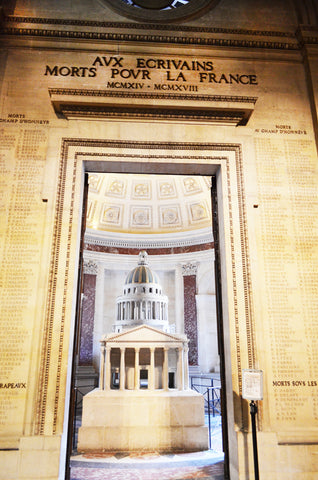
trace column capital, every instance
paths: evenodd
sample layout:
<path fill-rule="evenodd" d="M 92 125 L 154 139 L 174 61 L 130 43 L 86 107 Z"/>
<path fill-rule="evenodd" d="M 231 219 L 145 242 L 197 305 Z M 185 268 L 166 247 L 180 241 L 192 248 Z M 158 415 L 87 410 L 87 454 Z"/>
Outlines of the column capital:
<path fill-rule="evenodd" d="M 187 264 L 183 264 L 182 267 L 182 275 L 184 276 L 197 275 L 197 272 L 199 263 L 197 262 L 188 262 Z"/>
<path fill-rule="evenodd" d="M 92 260 L 87 260 L 89 261 L 84 261 L 83 270 L 84 274 L 86 274 L 97 275 L 98 271 L 98 264 Z"/>

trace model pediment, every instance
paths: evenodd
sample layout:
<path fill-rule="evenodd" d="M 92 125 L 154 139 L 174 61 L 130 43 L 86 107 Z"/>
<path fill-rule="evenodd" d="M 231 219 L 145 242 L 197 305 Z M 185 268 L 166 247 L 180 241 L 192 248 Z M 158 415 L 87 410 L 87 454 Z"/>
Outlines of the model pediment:
<path fill-rule="evenodd" d="M 124 332 L 111 334 L 107 335 L 103 337 L 102 341 L 121 343 L 124 342 L 129 342 L 136 343 L 143 342 L 168 343 L 183 342 L 187 339 L 184 335 L 180 335 L 167 333 L 146 325 L 142 325 Z"/>

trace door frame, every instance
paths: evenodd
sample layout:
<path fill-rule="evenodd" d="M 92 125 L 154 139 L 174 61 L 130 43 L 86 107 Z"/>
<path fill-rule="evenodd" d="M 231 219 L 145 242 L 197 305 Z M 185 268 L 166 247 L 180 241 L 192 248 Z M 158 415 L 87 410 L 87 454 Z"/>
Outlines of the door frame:
<path fill-rule="evenodd" d="M 242 365 L 252 369 L 254 357 L 254 346 L 252 310 L 250 304 L 250 279 L 248 243 L 242 153 L 241 144 L 221 144 L 201 142 L 153 142 L 76 138 L 66 139 L 62 141 L 58 183 L 59 187 L 56 200 L 52 254 L 52 272 L 57 276 L 58 281 L 51 285 L 57 290 L 59 280 L 64 282 L 64 295 L 62 305 L 70 305 L 71 315 L 64 309 L 64 317 L 60 318 L 59 313 L 55 307 L 55 291 L 50 291 L 51 302 L 47 307 L 46 329 L 51 328 L 54 322 L 64 321 L 59 337 L 60 344 L 67 342 L 69 346 L 69 359 L 71 361 L 73 350 L 77 270 L 76 261 L 79 257 L 80 239 L 80 219 L 83 202 L 85 172 L 130 173 L 156 173 L 166 175 L 187 175 L 216 176 L 218 214 L 220 235 L 220 259 L 224 344 L 224 358 L 226 385 L 226 403 L 229 451 L 229 471 L 233 480 L 237 478 L 238 466 L 237 430 L 247 429 L 248 420 L 241 401 Z M 48 430 L 48 422 L 53 422 L 52 429 L 56 434 L 63 423 L 61 452 L 66 449 L 66 426 L 69 415 L 68 409 L 70 400 L 71 370 L 69 362 L 65 393 L 63 391 L 60 377 L 56 377 L 56 388 L 48 400 L 47 395 L 48 382 L 44 382 L 38 397 L 38 415 L 37 419 L 40 431 Z M 51 357 L 44 354 L 50 347 L 50 338 L 46 336 L 48 342 L 42 357 L 43 376 L 54 383 L 54 376 L 50 375 L 50 365 Z M 69 232 L 66 248 L 67 262 L 62 262 L 60 248 L 64 230 Z M 46 416 L 46 408 L 50 399 L 55 405 L 53 419 Z M 68 288 L 67 278 L 73 273 L 73 280 Z M 61 454 L 61 464 L 65 470 L 65 459 Z M 61 354 L 61 368 L 66 367 Z"/>

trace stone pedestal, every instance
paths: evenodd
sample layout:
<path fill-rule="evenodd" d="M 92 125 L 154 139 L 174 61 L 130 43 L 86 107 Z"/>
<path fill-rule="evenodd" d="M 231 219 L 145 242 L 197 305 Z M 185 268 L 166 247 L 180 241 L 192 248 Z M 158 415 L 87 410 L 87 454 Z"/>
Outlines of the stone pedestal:
<path fill-rule="evenodd" d="M 83 407 L 82 425 L 79 429 L 78 446 L 78 452 L 131 451 L 143 450 L 167 452 L 174 451 L 198 451 L 208 449 L 208 429 L 204 424 L 204 398 L 199 394 L 191 390 L 179 391 L 165 391 L 161 390 L 147 391 L 121 391 L 115 390 L 105 391 L 97 389 L 84 396 Z"/>

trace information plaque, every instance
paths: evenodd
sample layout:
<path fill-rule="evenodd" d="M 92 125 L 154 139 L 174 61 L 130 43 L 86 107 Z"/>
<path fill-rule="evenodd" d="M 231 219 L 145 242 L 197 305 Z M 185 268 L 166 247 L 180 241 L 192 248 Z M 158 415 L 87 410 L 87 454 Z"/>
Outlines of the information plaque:
<path fill-rule="evenodd" d="M 263 371 L 254 369 L 243 369 L 242 371 L 243 375 L 242 380 L 242 398 L 249 400 L 263 400 Z"/>

